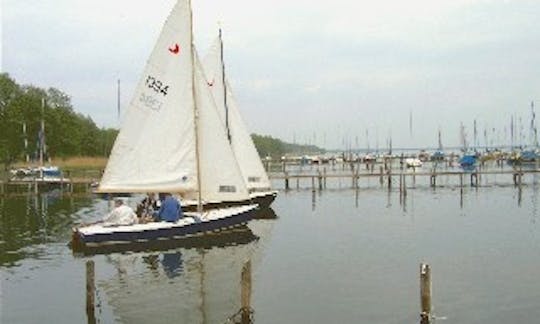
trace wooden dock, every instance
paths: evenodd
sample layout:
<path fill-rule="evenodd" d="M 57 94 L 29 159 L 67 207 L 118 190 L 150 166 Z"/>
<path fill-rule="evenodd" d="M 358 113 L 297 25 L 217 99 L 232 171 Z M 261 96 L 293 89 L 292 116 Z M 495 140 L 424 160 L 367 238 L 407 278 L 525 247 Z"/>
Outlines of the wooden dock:
<path fill-rule="evenodd" d="M 322 190 L 327 188 L 327 180 L 339 180 L 350 184 L 350 188 L 357 189 L 362 182 L 368 182 L 372 179 L 378 180 L 381 186 L 390 189 L 394 186 L 399 186 L 400 191 L 406 189 L 411 178 L 414 184 L 418 178 L 429 178 L 429 186 L 435 188 L 442 177 L 453 178 L 458 186 L 463 187 L 467 186 L 478 187 L 483 176 L 498 176 L 507 177 L 508 181 L 518 187 L 525 183 L 523 179 L 527 174 L 540 174 L 540 168 L 479 168 L 469 172 L 458 168 L 447 168 L 435 169 L 421 168 L 417 170 L 410 168 L 399 168 L 392 169 L 392 165 L 374 164 L 366 165 L 364 170 L 363 164 L 344 164 L 337 167 L 317 166 L 303 169 L 269 172 L 269 177 L 274 183 L 283 181 L 283 189 L 288 190 L 293 187 L 292 182 L 296 182 L 296 188 L 310 188 L 314 190 Z M 96 177 L 78 177 L 73 179 L 51 183 L 36 181 L 0 181 L 0 195 L 37 193 L 49 190 L 53 187 L 58 189 L 65 193 L 92 193 L 92 185 L 95 181 Z"/>
<path fill-rule="evenodd" d="M 437 179 L 444 176 L 457 178 L 461 187 L 465 186 L 468 179 L 471 186 L 479 187 L 480 179 L 484 176 L 496 175 L 507 176 L 515 186 L 523 185 L 523 177 L 528 174 L 535 174 L 540 173 L 540 169 L 487 170 L 476 170 L 472 171 L 456 170 L 421 170 L 417 172 L 410 169 L 396 170 L 389 169 L 385 170 L 381 167 L 378 172 L 359 172 L 357 168 L 351 172 L 327 172 L 325 169 L 302 173 L 281 172 L 269 174 L 270 179 L 275 181 L 284 180 L 284 190 L 291 190 L 291 181 L 296 181 L 296 187 L 299 188 L 299 181 L 311 180 L 310 186 L 313 190 L 317 189 L 321 190 L 326 188 L 327 179 L 338 179 L 351 182 L 351 188 L 358 188 L 359 184 L 362 179 L 378 179 L 381 185 L 385 185 L 390 189 L 394 183 L 399 182 L 400 187 L 404 186 L 409 178 L 415 179 L 425 177 L 429 178 L 429 184 L 432 188 L 437 186 Z"/>
<path fill-rule="evenodd" d="M 92 184 L 96 181 L 92 179 L 73 179 L 75 180 L 57 181 L 52 182 L 42 181 L 18 181 L 14 180 L 4 181 L 0 181 L 0 196 L 7 195 L 12 195 L 33 193 L 35 194 L 54 189 L 58 189 L 64 193 L 70 194 L 77 193 L 90 193 L 92 190 Z"/>

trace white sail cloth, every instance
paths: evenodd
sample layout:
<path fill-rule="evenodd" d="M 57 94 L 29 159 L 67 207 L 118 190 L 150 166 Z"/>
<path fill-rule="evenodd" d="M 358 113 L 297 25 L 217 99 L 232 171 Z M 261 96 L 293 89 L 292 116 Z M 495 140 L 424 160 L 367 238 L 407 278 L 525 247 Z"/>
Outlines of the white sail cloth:
<path fill-rule="evenodd" d="M 252 139 L 238 108 L 237 103 L 233 95 L 232 88 L 225 75 L 225 69 L 222 57 L 222 45 L 221 38 L 217 37 L 213 43 L 203 61 L 204 70 L 206 74 L 207 84 L 211 90 L 217 106 L 219 114 L 224 125 L 229 130 L 231 139 L 230 143 L 249 191 L 261 191 L 270 189 L 270 182 L 268 177 Z"/>
<path fill-rule="evenodd" d="M 192 23 L 190 3 L 186 0 L 181 0 L 176 3 L 163 28 L 149 59 L 127 110 L 119 133 L 114 145 L 98 191 L 103 192 L 173 192 L 182 193 L 188 200 L 197 198 L 200 186 L 202 199 L 208 201 L 222 201 L 247 199 L 249 195 L 232 151 L 227 141 L 219 115 L 205 78 L 192 41 Z"/>

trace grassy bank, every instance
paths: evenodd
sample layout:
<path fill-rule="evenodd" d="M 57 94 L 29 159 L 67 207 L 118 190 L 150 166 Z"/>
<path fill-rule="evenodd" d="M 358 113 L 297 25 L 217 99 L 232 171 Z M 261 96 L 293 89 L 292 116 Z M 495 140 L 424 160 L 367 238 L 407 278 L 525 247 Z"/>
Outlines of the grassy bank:
<path fill-rule="evenodd" d="M 57 158 L 53 159 L 49 162 L 45 162 L 44 165 L 54 165 L 59 167 L 63 169 L 76 169 L 97 170 L 101 170 L 105 168 L 107 161 L 107 157 L 72 157 L 70 158 Z M 38 164 L 34 163 L 17 162 L 12 166 L 13 168 L 30 167 L 36 166 Z"/>

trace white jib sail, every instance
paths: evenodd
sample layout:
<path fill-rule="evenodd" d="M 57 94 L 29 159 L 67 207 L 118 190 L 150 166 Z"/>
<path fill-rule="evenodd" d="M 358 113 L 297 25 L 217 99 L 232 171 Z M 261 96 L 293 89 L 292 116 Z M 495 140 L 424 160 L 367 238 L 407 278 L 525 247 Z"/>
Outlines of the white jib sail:
<path fill-rule="evenodd" d="M 221 39 L 217 37 L 204 60 L 204 64 L 207 80 L 207 85 L 211 90 L 217 105 L 220 116 L 224 126 L 226 117 L 224 84 L 226 87 L 226 98 L 228 113 L 228 125 L 231 136 L 231 146 L 239 165 L 245 182 L 249 191 L 262 191 L 271 189 L 270 182 L 259 155 L 252 140 L 249 132 L 242 118 L 235 99 L 232 93 L 231 87 L 226 77 L 223 79 L 224 68 L 221 56 Z M 225 84 L 222 82 L 225 78 Z"/>
<path fill-rule="evenodd" d="M 104 174 L 100 183 L 99 192 L 183 192 L 197 190 L 197 185 L 193 98 L 192 83 L 192 67 L 191 12 L 188 1 L 178 1 L 164 25 L 157 42 L 152 52 L 124 117 L 122 126 L 114 145 Z"/>
<path fill-rule="evenodd" d="M 196 101 L 198 109 L 199 146 L 201 177 L 201 194 L 204 201 L 212 202 L 240 201 L 249 199 L 249 194 L 241 172 L 231 147 L 228 142 L 226 134 L 215 103 L 210 90 L 207 85 L 205 75 L 201 64 L 197 56 L 195 56 L 195 85 Z"/>

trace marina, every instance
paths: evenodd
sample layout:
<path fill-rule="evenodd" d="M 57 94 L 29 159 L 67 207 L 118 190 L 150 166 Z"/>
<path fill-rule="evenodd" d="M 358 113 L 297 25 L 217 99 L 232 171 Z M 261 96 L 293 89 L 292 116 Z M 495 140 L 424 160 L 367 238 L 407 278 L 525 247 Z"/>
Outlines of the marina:
<path fill-rule="evenodd" d="M 535 109 L 540 78 L 531 67 L 540 65 L 538 51 L 540 3 L 493 0 L 384 2 L 280 2 L 167 0 L 155 2 L 78 2 L 42 0 L 37 4 L 11 0 L 1 6 L 4 50 L 0 55 L 0 323 L 109 323 L 264 324 L 287 323 L 478 324 L 537 323 L 540 316 L 540 149 Z"/>
<path fill-rule="evenodd" d="M 67 244 L 70 239 L 69 227 L 82 221 L 88 221 L 107 208 L 106 201 L 85 194 L 56 196 L 48 194 L 0 197 L 0 222 L 2 230 L 0 239 L 3 251 L 0 266 L 2 294 L 1 322 L 48 323 L 88 322 L 86 303 L 86 263 L 94 262 L 95 302 L 95 322 L 143 322 L 157 310 L 164 315 L 151 318 L 154 323 L 165 323 L 175 318 L 186 323 L 202 323 L 212 318 L 216 323 L 224 323 L 242 308 L 240 288 L 244 246 L 251 251 L 251 306 L 254 323 L 336 322 L 420 323 L 420 297 L 419 264 L 425 261 L 431 268 L 433 315 L 450 323 L 508 323 L 512 318 L 531 324 L 538 315 L 537 251 L 540 244 L 538 220 L 540 186 L 537 174 L 530 174 L 531 181 L 522 187 L 490 185 L 480 189 L 465 187 L 461 195 L 456 187 L 443 186 L 434 191 L 428 186 L 419 186 L 401 198 L 397 191 L 380 190 L 378 180 L 359 191 L 329 181 L 327 189 L 312 194 L 311 190 L 281 190 L 272 207 L 271 217 L 256 218 L 234 235 L 202 237 L 195 241 L 121 250 L 99 250 L 81 255 L 74 254 Z M 47 306 L 36 308 L 29 312 L 22 306 L 26 303 L 39 304 L 42 296 L 58 289 L 59 284 L 71 288 L 49 296 Z M 174 290 L 174 302 L 165 301 L 160 293 L 164 290 Z M 168 265 L 170 259 L 182 260 L 175 270 Z M 238 287 L 234 288 L 222 280 L 223 276 Z M 154 311 L 146 310 L 150 302 Z M 156 306 L 149 301 L 161 300 Z"/>

